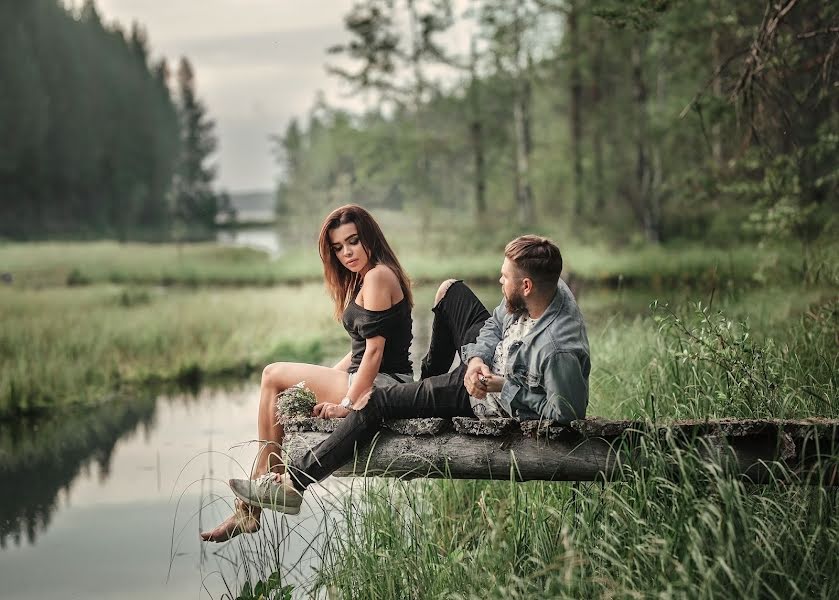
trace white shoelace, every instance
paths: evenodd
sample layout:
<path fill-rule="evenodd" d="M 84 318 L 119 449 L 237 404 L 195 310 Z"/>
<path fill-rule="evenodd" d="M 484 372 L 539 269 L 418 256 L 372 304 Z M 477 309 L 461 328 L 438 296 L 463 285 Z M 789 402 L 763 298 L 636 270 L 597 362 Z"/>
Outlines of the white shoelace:
<path fill-rule="evenodd" d="M 280 482 L 278 478 L 277 479 L 278 474 L 272 472 L 268 472 L 260 476 L 254 481 L 256 485 L 264 485 L 267 483 L 272 483 L 279 484 Z"/>

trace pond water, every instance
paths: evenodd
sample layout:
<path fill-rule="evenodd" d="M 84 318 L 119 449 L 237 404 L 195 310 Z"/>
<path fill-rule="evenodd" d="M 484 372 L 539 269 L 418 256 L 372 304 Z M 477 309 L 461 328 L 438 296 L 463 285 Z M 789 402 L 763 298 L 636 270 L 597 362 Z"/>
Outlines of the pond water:
<path fill-rule="evenodd" d="M 279 565 L 288 581 L 302 588 L 313 579 L 325 535 L 334 528 L 341 513 L 332 506 L 348 493 L 353 480 L 331 478 L 313 488 L 300 515 L 288 519 L 273 512 L 259 536 L 242 536 L 227 544 L 201 544 L 197 533 L 228 516 L 233 497 L 226 483 L 230 477 L 246 477 L 257 446 L 253 444 L 259 387 L 254 382 L 225 389 L 205 389 L 193 394 L 114 398 L 97 406 L 25 422 L 0 424 L 0 599 L 45 600 L 63 598 L 219 598 L 242 583 L 243 562 Z M 431 328 L 431 311 L 415 309 L 411 358 L 417 371 Z M 422 287 L 416 289 L 417 306 L 430 306 L 435 289 Z M 281 540 L 278 556 L 266 557 L 266 539 Z M 486 302 L 497 294 L 494 288 L 478 291 Z M 332 365 L 343 352 L 336 347 L 336 357 L 326 363 Z"/>
<path fill-rule="evenodd" d="M 237 593 L 246 568 L 254 564 L 272 565 L 280 566 L 289 583 L 305 585 L 313 579 L 324 537 L 337 525 L 340 512 L 331 506 L 345 498 L 352 480 L 328 479 L 308 495 L 301 515 L 287 519 L 272 512 L 262 535 L 242 537 L 223 545 L 202 544 L 197 534 L 228 516 L 233 497 L 226 483 L 230 477 L 246 477 L 255 451 L 255 419 L 258 395 L 256 382 L 225 389 L 207 389 L 191 394 L 113 398 L 97 406 L 18 423 L 0 423 L 0 598 L 49 600 L 55 598 L 220 598 L 231 589 Z M 436 286 L 415 289 L 414 334 L 411 359 L 417 372 L 431 327 L 430 307 Z M 497 285 L 475 289 L 484 304 L 492 307 L 499 297 Z M 280 541 L 276 556 L 266 556 L 268 540 Z M 336 360 L 343 349 L 335 348 Z"/>
<path fill-rule="evenodd" d="M 120 401 L 65 415 L 62 419 L 4 427 L 1 438 L 13 441 L 13 454 L 0 455 L 0 583 L 0 597 L 13 599 L 222 597 L 228 584 L 237 591 L 237 571 L 241 574 L 243 557 L 270 564 L 272 559 L 256 556 L 267 551 L 259 539 L 283 539 L 278 557 L 292 584 L 311 579 L 318 551 L 331 501 L 341 497 L 347 484 L 329 479 L 308 498 L 300 515 L 291 520 L 278 516 L 268 520 L 265 537 L 245 536 L 226 545 L 201 545 L 197 532 L 227 515 L 232 498 L 225 480 L 244 476 L 255 451 L 254 445 L 228 446 L 254 438 L 258 387 L 251 385 L 230 390 L 207 390 L 196 394 Z M 43 449 L 38 440 L 54 440 L 52 448 Z"/>

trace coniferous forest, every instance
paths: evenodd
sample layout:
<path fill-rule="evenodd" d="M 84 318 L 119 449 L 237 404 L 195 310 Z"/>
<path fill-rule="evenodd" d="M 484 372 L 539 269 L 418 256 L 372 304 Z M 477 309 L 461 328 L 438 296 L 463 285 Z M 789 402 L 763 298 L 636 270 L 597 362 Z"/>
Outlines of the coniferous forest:
<path fill-rule="evenodd" d="M 209 187 L 213 175 L 203 163 L 214 147 L 212 124 L 195 93 L 191 64 L 184 58 L 171 75 L 166 60 L 151 61 L 148 34 L 136 22 L 126 31 L 119 24 L 105 25 L 94 3 L 89 0 L 75 12 L 55 0 L 4 0 L 0 5 L 0 178 L 0 237 L 21 238 L 60 235 L 120 238 L 141 235 L 161 236 L 177 216 L 199 225 L 212 226 L 217 198 Z M 177 76 L 177 97 L 170 92 L 169 76 Z"/>

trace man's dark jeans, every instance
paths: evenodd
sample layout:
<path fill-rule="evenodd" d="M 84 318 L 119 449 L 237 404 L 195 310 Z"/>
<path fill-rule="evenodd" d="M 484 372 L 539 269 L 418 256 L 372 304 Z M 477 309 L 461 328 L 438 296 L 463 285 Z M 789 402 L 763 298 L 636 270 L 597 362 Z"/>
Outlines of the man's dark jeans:
<path fill-rule="evenodd" d="M 320 481 L 352 459 L 356 448 L 370 442 L 385 420 L 400 418 L 473 416 L 468 394 L 463 384 L 466 366 L 462 364 L 448 373 L 456 352 L 465 344 L 474 342 L 483 325 L 490 315 L 472 291 L 459 280 L 451 286 L 438 304 L 433 308 L 434 318 L 428 355 L 422 360 L 421 381 L 374 389 L 367 404 L 363 409 L 349 412 L 329 437 L 288 467 L 296 488 L 302 490 L 313 482 Z"/>

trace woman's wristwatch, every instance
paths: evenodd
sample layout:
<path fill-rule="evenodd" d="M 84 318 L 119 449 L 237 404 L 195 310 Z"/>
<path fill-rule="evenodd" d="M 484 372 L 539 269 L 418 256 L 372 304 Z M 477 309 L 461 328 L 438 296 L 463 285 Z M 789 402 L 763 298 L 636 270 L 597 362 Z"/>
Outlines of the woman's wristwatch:
<path fill-rule="evenodd" d="M 346 396 L 340 401 L 339 406 L 340 406 L 346 409 L 351 410 L 352 410 L 352 403 L 351 399 L 347 396 Z"/>

